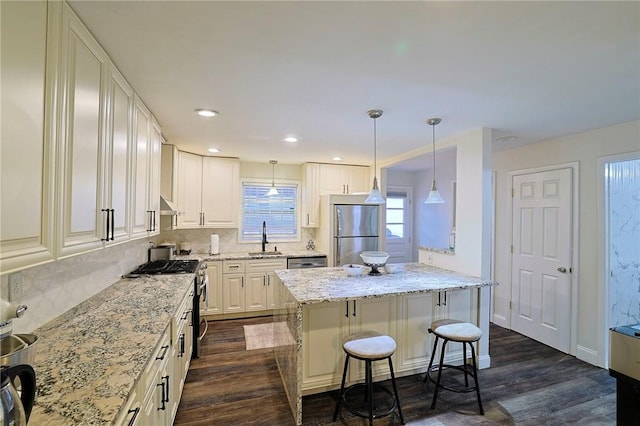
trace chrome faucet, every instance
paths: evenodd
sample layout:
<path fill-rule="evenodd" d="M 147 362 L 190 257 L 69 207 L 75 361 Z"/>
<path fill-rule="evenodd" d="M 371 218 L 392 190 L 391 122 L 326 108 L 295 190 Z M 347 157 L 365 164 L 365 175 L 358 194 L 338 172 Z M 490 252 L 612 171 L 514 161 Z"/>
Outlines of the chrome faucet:
<path fill-rule="evenodd" d="M 266 221 L 263 221 L 262 228 L 262 252 L 265 252 L 266 248 L 266 244 L 268 244 L 266 230 Z"/>

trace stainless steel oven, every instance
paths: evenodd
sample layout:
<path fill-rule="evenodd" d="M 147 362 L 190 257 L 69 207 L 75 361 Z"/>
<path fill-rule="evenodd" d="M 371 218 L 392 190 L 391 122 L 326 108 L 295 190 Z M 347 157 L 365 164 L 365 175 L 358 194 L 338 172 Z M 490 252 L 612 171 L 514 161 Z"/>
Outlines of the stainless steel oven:
<path fill-rule="evenodd" d="M 139 266 L 139 268 L 124 276 L 128 278 L 133 278 L 145 275 L 170 274 L 193 274 L 194 295 L 192 305 L 193 347 L 192 358 L 199 357 L 201 350 L 201 343 L 207 331 L 208 326 L 206 320 L 200 317 L 200 311 L 202 303 L 206 303 L 208 288 L 208 280 L 206 272 L 206 264 L 199 261 L 191 259 L 187 260 L 177 260 L 166 259 L 162 260 L 154 260 Z"/>
<path fill-rule="evenodd" d="M 287 269 L 295 269 L 310 268 L 327 267 L 327 256 L 315 256 L 313 257 L 293 257 L 287 259 Z"/>

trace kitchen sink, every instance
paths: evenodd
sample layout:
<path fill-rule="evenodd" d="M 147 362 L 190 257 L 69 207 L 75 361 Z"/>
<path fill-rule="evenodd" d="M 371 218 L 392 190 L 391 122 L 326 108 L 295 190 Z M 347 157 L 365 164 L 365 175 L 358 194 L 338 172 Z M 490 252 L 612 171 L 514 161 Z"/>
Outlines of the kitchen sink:
<path fill-rule="evenodd" d="M 279 251 L 267 251 L 263 252 L 262 251 L 258 252 L 249 252 L 248 254 L 251 256 L 270 256 L 281 255 L 283 254 Z"/>

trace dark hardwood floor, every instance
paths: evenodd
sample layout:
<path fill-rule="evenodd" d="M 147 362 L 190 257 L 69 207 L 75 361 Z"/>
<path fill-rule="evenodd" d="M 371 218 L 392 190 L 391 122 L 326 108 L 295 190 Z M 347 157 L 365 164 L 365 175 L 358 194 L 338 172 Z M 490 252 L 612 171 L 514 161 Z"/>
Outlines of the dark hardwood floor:
<path fill-rule="evenodd" d="M 592 425 L 615 425 L 615 380 L 604 370 L 590 365 L 509 330 L 491 324 L 490 335 L 491 368 L 480 371 L 479 377 L 485 416 L 480 416 L 474 394 L 457 394 L 444 391 L 439 394 L 436 410 L 429 410 L 433 387 L 422 382 L 422 374 L 397 379 L 405 422 L 410 425 L 567 425 L 571 424 Z M 287 426 L 294 423 L 271 349 L 245 351 L 243 325 L 270 322 L 270 317 L 210 322 L 200 358 L 192 361 L 174 425 L 270 425 Z M 305 397 L 303 401 L 304 425 L 366 425 L 365 419 L 360 419 L 343 410 L 337 422 L 331 422 L 337 391 Z M 400 425 L 399 417 L 394 415 L 374 421 L 376 425 Z"/>

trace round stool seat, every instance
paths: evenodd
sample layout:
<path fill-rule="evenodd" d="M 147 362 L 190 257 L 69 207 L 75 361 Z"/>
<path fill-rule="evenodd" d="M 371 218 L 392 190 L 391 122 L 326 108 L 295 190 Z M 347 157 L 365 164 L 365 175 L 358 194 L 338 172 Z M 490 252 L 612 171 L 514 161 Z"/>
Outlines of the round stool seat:
<path fill-rule="evenodd" d="M 453 319 L 439 319 L 441 320 L 436 320 L 431 323 L 430 330 L 434 331 L 439 327 L 445 325 L 457 323 L 461 323 L 464 322 L 459 320 Z"/>
<path fill-rule="evenodd" d="M 450 324 L 442 325 L 433 330 L 435 334 L 452 341 L 461 342 L 474 342 L 480 339 L 482 335 L 482 330 L 476 326 L 470 323 L 454 323 Z"/>
<path fill-rule="evenodd" d="M 394 339 L 389 336 L 383 335 L 379 336 L 375 336 L 357 339 L 348 341 L 343 344 L 343 349 L 350 355 L 362 359 L 380 359 L 389 357 L 396 351 L 396 343 Z"/>

